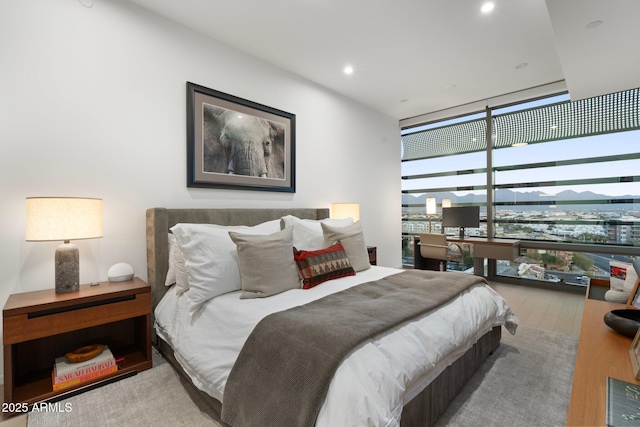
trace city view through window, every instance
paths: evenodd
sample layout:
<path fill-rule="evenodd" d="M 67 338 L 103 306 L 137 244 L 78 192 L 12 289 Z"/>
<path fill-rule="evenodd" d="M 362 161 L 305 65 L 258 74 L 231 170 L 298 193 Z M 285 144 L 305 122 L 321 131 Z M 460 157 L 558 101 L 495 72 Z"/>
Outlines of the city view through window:
<path fill-rule="evenodd" d="M 631 257 L 640 252 L 640 129 L 545 141 L 521 146 L 510 145 L 494 148 L 492 161 L 493 186 L 494 237 L 521 239 L 523 244 L 520 258 L 510 261 L 498 261 L 497 274 L 539 280 L 585 285 L 590 277 L 609 277 L 611 264 L 631 262 Z M 441 201 L 449 200 L 452 206 L 480 206 L 481 227 L 467 230 L 467 236 L 487 236 L 487 149 L 402 162 L 403 246 L 403 262 L 413 264 L 413 236 L 428 231 L 430 221 L 432 232 L 458 233 L 456 229 L 441 230 Z M 558 250 L 556 244 L 540 250 L 544 245 L 537 244 L 535 249 L 527 247 L 527 242 L 551 242 L 555 243 L 597 245 L 598 250 L 588 253 L 571 250 Z M 470 249 L 463 246 L 464 255 L 449 263 L 448 268 L 472 271 L 473 260 Z M 437 212 L 429 218 L 425 212 L 426 197 L 435 197 L 438 207 Z M 478 114 L 430 126 L 434 128 L 478 120 Z M 612 246 L 627 248 L 622 255 L 612 255 L 606 250 Z M 562 101 L 562 97 L 537 102 L 538 105 Z M 531 107 L 533 103 L 512 108 L 508 112 Z M 551 122 L 551 132 L 559 127 Z M 494 117 L 503 113 L 496 109 Z M 494 132 L 501 136 L 499 127 Z"/>
<path fill-rule="evenodd" d="M 619 218 L 621 213 L 615 210 L 594 212 L 587 210 L 561 209 L 520 211 L 511 209 L 498 211 L 496 218 L 496 237 L 563 242 L 603 243 L 602 253 L 589 253 L 561 250 L 522 249 L 522 257 L 512 261 L 498 261 L 497 273 L 501 275 L 558 282 L 562 280 L 567 283 L 582 285 L 587 285 L 589 277 L 608 278 L 612 261 L 631 263 L 631 256 L 606 254 L 606 245 L 615 235 L 626 239 L 626 244 L 638 247 L 637 237 L 640 220 L 640 209 L 636 206 L 633 211 L 625 212 L 624 217 L 633 218 L 635 225 L 615 225 L 615 221 L 607 225 L 608 218 Z M 428 219 L 423 207 L 422 212 L 406 209 L 404 216 L 408 221 L 403 222 L 403 262 L 408 265 L 413 265 L 413 236 L 428 231 Z M 462 245 L 464 251 L 463 256 L 448 263 L 448 269 L 473 272 L 472 248 Z M 466 235 L 472 237 L 487 237 L 486 210 L 481 207 L 481 226 L 477 229 L 467 228 Z M 440 209 L 432 218 L 432 232 L 442 233 Z M 565 218 L 565 223 L 545 223 L 543 218 Z M 457 236 L 458 230 L 454 228 L 447 228 L 444 232 L 448 235 Z M 632 232 L 619 232 L 620 228 L 632 230 Z"/>

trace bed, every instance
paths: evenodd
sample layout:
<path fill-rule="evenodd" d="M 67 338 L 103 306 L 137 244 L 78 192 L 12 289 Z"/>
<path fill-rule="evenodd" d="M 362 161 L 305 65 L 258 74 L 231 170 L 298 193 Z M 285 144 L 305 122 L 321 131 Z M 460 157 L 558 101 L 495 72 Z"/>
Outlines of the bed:
<path fill-rule="evenodd" d="M 336 419 L 344 426 L 344 416 L 359 417 L 359 421 L 349 420 L 348 425 L 431 426 L 480 365 L 499 346 L 502 324 L 515 333 L 515 317 L 506 303 L 486 286 L 477 286 L 436 312 L 403 324 L 376 339 L 375 345 L 365 344 L 352 351 L 336 371 L 316 425 L 336 425 Z M 162 354 L 198 389 L 217 412 L 221 413 L 225 382 L 238 351 L 252 326 L 272 310 L 283 310 L 341 290 L 352 288 L 357 284 L 394 276 L 401 271 L 382 267 L 374 267 L 350 276 L 333 280 L 309 290 L 292 290 L 265 298 L 241 300 L 232 292 L 214 298 L 196 312 L 189 309 L 175 286 L 164 286 L 169 266 L 169 230 L 177 224 L 216 224 L 222 226 L 256 226 L 288 216 L 315 221 L 329 218 L 329 209 L 175 209 L 155 208 L 147 210 L 147 246 L 148 280 L 152 288 L 152 300 L 155 318 L 154 342 Z M 435 357 L 414 355 L 415 349 L 407 348 L 394 354 L 399 360 L 393 363 L 411 363 L 412 374 L 403 384 L 389 386 L 390 392 L 380 392 L 380 396 L 370 397 L 366 388 L 353 391 L 354 395 L 366 395 L 367 402 L 355 401 L 362 396 L 343 396 L 343 389 L 352 387 L 358 367 L 375 365 L 375 353 L 386 347 L 398 348 L 398 339 L 410 342 L 417 328 L 425 328 L 420 322 L 450 322 L 432 329 L 444 330 L 461 341 L 451 343 Z M 207 323 L 255 316 L 240 327 L 246 331 L 236 336 Z M 470 304 L 467 294 L 477 293 L 496 311 L 490 315 Z M 375 400 L 388 396 L 395 396 L 388 410 L 378 410 L 380 403 Z M 219 360 L 216 366 L 202 368 L 194 358 Z M 457 313 L 467 316 L 466 320 L 449 321 Z M 376 386 L 396 381 L 388 376 Z M 458 330 L 460 324 L 469 325 L 470 330 Z M 413 359 L 420 359 L 420 368 L 413 366 Z M 242 310 L 245 305 L 251 307 L 245 312 L 232 310 Z M 202 331 L 207 331 L 208 338 L 202 338 Z M 478 321 L 469 321 L 479 316 L 483 319 Z M 175 320 L 189 318 L 185 322 Z"/>

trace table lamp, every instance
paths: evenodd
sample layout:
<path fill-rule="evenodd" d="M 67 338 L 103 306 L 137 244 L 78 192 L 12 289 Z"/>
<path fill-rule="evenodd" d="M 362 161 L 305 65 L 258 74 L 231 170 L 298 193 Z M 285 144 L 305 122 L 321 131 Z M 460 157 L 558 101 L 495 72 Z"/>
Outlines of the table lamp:
<path fill-rule="evenodd" d="M 444 209 L 444 208 L 448 208 L 452 207 L 450 199 L 442 199 L 441 207 Z M 441 230 L 442 234 L 447 234 L 445 233 L 446 229 L 445 231 L 444 221 L 442 224 Z M 443 218 L 444 216 L 444 210 L 443 212 Z"/>
<path fill-rule="evenodd" d="M 55 255 L 55 293 L 62 293 L 74 292 L 79 290 L 79 252 L 77 248 L 70 240 L 97 238 L 102 237 L 103 230 L 102 223 L 102 199 L 88 198 L 42 197 L 26 198 L 26 241 L 53 241 L 60 240 L 65 242 L 57 248 Z"/>
<path fill-rule="evenodd" d="M 360 217 L 360 211 L 359 204 L 355 203 L 335 203 L 331 205 L 331 218 L 337 219 L 344 218 L 352 218 L 355 222 L 359 221 Z"/>
<path fill-rule="evenodd" d="M 431 221 L 432 215 L 436 214 L 436 199 L 433 197 L 428 197 L 426 200 L 426 212 L 428 216 L 429 220 L 429 233 L 433 232 L 432 231 Z"/>

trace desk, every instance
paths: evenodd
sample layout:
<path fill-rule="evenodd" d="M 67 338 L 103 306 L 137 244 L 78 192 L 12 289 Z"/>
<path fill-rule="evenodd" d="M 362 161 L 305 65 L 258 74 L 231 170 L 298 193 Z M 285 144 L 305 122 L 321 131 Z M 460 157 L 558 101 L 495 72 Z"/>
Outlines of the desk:
<path fill-rule="evenodd" d="M 585 301 L 577 353 L 567 420 L 567 426 L 585 426 L 606 425 L 606 387 L 607 377 L 611 377 L 639 385 L 640 381 L 635 380 L 629 354 L 632 339 L 618 334 L 606 326 L 603 320 L 605 314 L 614 309 L 624 309 L 625 305 L 611 302 L 589 299 L 589 287 Z M 597 281 L 591 280 L 590 287 Z M 610 286 L 607 280 L 606 287 Z"/>
<path fill-rule="evenodd" d="M 484 259 L 514 260 L 520 256 L 520 241 L 511 239 L 471 237 L 461 239 L 455 236 L 447 236 L 447 241 L 459 244 L 469 243 L 474 246 L 473 252 L 474 256 L 474 274 L 480 276 L 484 276 Z"/>
<path fill-rule="evenodd" d="M 520 256 L 520 241 L 511 239 L 488 238 L 476 237 L 469 237 L 461 239 L 457 236 L 447 236 L 447 241 L 458 244 L 461 248 L 465 244 L 473 245 L 474 263 L 474 274 L 480 276 L 484 276 L 484 258 L 497 259 L 514 260 Z M 414 237 L 414 268 L 438 270 L 440 261 L 427 259 L 421 256 L 419 247 L 420 237 Z"/>

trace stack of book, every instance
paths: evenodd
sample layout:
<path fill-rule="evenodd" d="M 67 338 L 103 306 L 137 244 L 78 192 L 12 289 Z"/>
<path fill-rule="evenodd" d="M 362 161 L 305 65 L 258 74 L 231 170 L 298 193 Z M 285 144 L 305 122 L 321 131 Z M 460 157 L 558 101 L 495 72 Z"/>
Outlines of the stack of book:
<path fill-rule="evenodd" d="M 118 368 L 116 361 L 112 353 L 107 346 L 104 346 L 102 353 L 95 357 L 84 362 L 76 363 L 69 363 L 64 356 L 56 358 L 52 374 L 53 391 L 58 391 L 116 372 Z"/>

